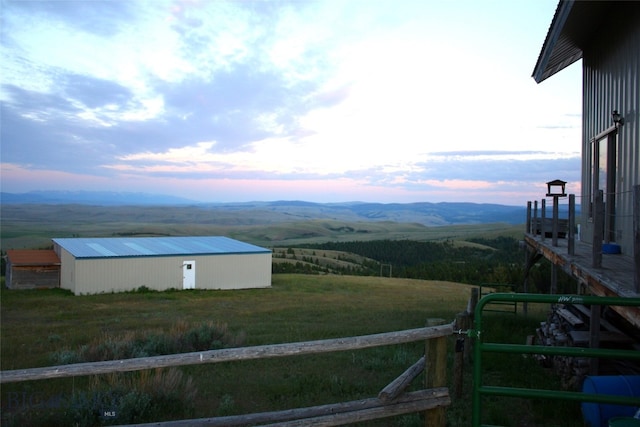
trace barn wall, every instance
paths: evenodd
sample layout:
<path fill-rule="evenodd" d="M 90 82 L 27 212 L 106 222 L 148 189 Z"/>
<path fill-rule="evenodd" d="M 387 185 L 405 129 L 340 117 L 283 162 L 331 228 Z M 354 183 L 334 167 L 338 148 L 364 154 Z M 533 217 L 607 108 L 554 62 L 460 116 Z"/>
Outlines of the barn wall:
<path fill-rule="evenodd" d="M 271 286 L 271 268 L 272 258 L 271 253 L 261 253 L 259 254 L 234 254 L 211 256 L 199 256 L 191 258 L 196 261 L 196 289 L 235 289 L 262 288 Z"/>
<path fill-rule="evenodd" d="M 266 287 L 271 286 L 271 252 L 263 254 L 247 254 L 237 255 L 231 254 L 199 256 L 190 255 L 180 256 L 80 259 L 75 259 L 75 286 L 73 290 L 76 295 L 114 292 L 131 291 L 143 286 L 153 290 L 161 291 L 173 288 L 181 290 L 183 285 L 182 266 L 184 261 L 196 260 L 196 289 L 236 289 Z"/>
<path fill-rule="evenodd" d="M 71 291 L 75 293 L 75 283 L 76 273 L 75 275 L 76 262 L 75 257 L 69 253 L 69 252 L 57 245 L 54 245 L 54 250 L 57 254 L 60 259 L 61 263 L 60 276 L 60 287 Z"/>
<path fill-rule="evenodd" d="M 75 291 L 75 295 L 129 291 L 145 286 L 150 289 L 159 291 L 173 288 L 182 289 L 182 257 L 132 257 L 130 258 L 112 258 L 80 259 L 76 260 L 77 283 Z"/>
<path fill-rule="evenodd" d="M 592 138 L 612 126 L 611 112 L 618 109 L 625 122 L 618 130 L 617 177 L 616 184 L 615 241 L 622 246 L 623 253 L 633 253 L 632 232 L 632 191 L 634 185 L 640 185 L 640 10 L 634 2 L 621 2 L 616 7 L 616 13 L 603 23 L 592 44 L 584 49 L 583 64 L 583 120 L 582 191 L 581 200 L 583 240 L 590 243 L 592 239 L 593 227 L 588 215 L 591 201 L 593 155 Z"/>

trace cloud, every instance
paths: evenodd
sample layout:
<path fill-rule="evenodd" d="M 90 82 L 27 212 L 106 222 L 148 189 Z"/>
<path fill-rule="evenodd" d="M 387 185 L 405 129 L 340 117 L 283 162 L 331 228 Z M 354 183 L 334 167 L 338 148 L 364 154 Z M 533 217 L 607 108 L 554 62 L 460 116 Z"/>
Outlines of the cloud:
<path fill-rule="evenodd" d="M 179 188 L 179 182 L 195 187 L 215 180 L 216 194 L 206 195 L 206 185 L 198 194 L 203 198 L 215 198 L 220 186 L 252 182 L 278 194 L 287 193 L 279 187 L 329 189 L 329 194 L 352 192 L 371 195 L 387 191 L 401 198 L 425 198 L 427 188 L 438 198 L 465 188 L 479 194 L 497 187 L 526 186 L 557 177 L 573 182 L 579 174 L 580 124 L 579 83 L 553 79 L 537 87 L 528 76 L 555 9 L 554 1 L 480 3 L 466 0 L 456 6 L 436 2 L 250 1 L 18 2 L 2 0 L 1 120 L 2 160 L 16 176 L 48 176 L 67 186 L 66 174 L 77 174 L 84 183 L 86 176 L 109 177 L 113 184 Z M 248 192 L 252 185 L 237 185 Z"/>

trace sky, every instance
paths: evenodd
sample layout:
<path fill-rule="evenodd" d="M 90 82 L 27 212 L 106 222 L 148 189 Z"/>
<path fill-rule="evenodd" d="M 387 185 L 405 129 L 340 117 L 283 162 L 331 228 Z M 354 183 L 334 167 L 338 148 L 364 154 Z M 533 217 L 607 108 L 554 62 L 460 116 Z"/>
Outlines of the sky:
<path fill-rule="evenodd" d="M 319 202 L 469 202 L 520 205 L 545 197 L 547 180 L 567 180 L 567 193 L 580 194 L 581 100 L 581 62 L 576 63 L 538 85 L 531 76 L 557 5 L 557 0 L 171 0 L 128 1 L 0 0 L 0 185 L 2 192 L 19 193 L 37 190 L 141 192 L 172 195 L 205 202 L 300 200 Z"/>

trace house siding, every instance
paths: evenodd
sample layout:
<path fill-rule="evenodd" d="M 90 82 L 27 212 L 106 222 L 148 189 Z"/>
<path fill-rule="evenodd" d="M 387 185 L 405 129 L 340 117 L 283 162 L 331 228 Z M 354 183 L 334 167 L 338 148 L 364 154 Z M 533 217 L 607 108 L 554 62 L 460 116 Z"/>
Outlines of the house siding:
<path fill-rule="evenodd" d="M 614 14 L 604 21 L 588 46 L 583 47 L 583 92 L 582 183 L 581 204 L 582 210 L 581 231 L 582 240 L 591 243 L 593 234 L 593 225 L 589 217 L 592 187 L 593 147 L 592 139 L 596 136 L 612 126 L 611 112 L 618 109 L 625 123 L 618 130 L 615 228 L 615 240 L 621 247 L 623 253 L 633 254 L 633 234 L 622 230 L 633 230 L 633 187 L 640 184 L 640 55 L 640 10 L 634 2 L 621 2 Z"/>

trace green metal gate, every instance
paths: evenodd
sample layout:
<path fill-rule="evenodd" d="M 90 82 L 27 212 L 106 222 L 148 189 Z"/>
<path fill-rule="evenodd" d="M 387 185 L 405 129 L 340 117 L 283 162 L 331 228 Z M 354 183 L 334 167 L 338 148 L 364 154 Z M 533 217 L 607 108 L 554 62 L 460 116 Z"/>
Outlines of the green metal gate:
<path fill-rule="evenodd" d="M 612 358 L 640 360 L 640 352 L 633 350 L 603 349 L 595 348 L 563 347 L 491 343 L 483 342 L 483 335 L 482 316 L 484 307 L 488 304 L 499 302 L 521 302 L 559 304 L 577 304 L 619 306 L 640 306 L 640 298 L 599 297 L 591 296 L 495 293 L 484 296 L 478 303 L 475 312 L 475 330 L 469 331 L 469 335 L 476 339 L 474 346 L 473 393 L 472 399 L 473 415 L 473 427 L 481 427 L 482 409 L 481 396 L 503 396 L 525 398 L 561 399 L 573 401 L 602 403 L 623 405 L 640 406 L 640 398 L 631 396 L 618 396 L 599 394 L 588 394 L 580 392 L 521 388 L 485 385 L 482 382 L 482 356 L 483 352 L 526 354 L 558 355 L 580 357 Z"/>

